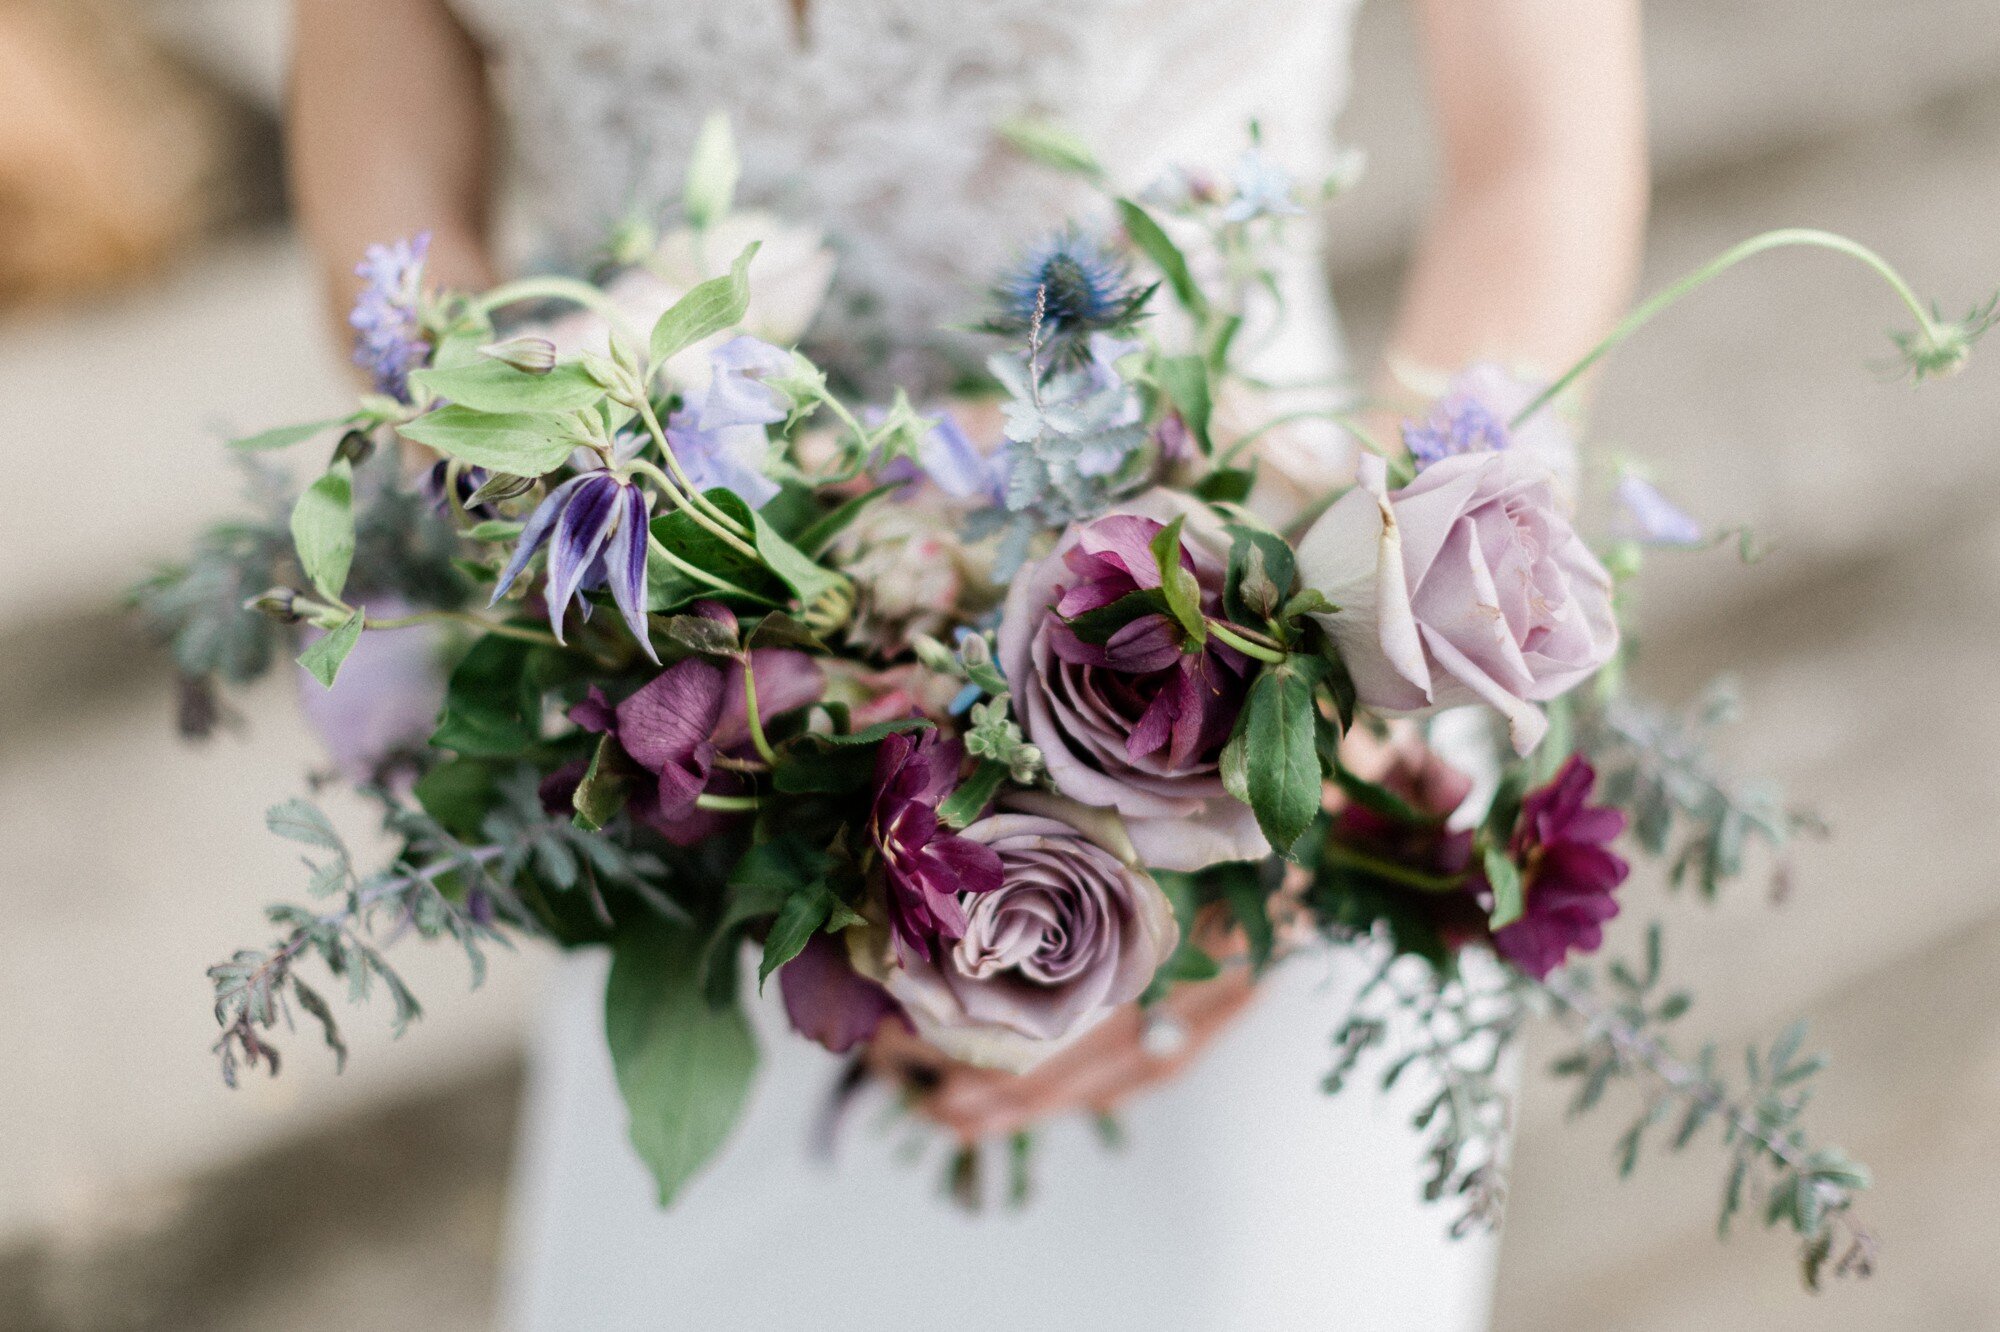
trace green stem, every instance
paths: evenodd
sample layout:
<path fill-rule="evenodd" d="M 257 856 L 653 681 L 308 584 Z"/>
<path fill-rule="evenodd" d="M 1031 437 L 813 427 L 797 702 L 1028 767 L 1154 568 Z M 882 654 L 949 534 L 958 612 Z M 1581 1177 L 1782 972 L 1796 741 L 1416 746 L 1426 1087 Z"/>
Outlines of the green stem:
<path fill-rule="evenodd" d="M 1878 253 L 1846 237 L 1815 229 L 1791 228 L 1767 232 L 1740 243 L 1640 304 L 1585 356 L 1519 412 L 1509 424 L 1515 430 L 1572 385 L 1597 362 L 1666 309 L 1746 259 L 1770 250 L 1796 246 L 1823 248 L 1857 259 L 1882 277 L 1913 314 L 1925 338 L 1935 341 L 1941 333 L 1917 296 L 1900 275 Z"/>
<path fill-rule="evenodd" d="M 1351 411 L 1339 409 L 1302 409 L 1277 416 L 1237 439 L 1217 457 L 1218 466 L 1229 466 L 1250 445 L 1267 433 L 1279 427 L 1298 421 L 1320 419 L 1333 421 L 1349 432 L 1370 452 L 1385 458 L 1392 456 L 1377 439 L 1365 428 Z"/>
<path fill-rule="evenodd" d="M 693 579 L 722 592 L 741 597 L 770 606 L 778 604 L 758 594 L 751 592 L 676 555 L 656 536 L 648 532 L 649 549 L 676 570 Z"/>
<path fill-rule="evenodd" d="M 467 625 L 483 632 L 549 646 L 563 646 L 551 633 L 494 621 L 469 612 L 437 610 L 417 613 L 402 617 L 378 620 L 370 619 L 363 625 L 366 630 L 393 630 L 414 627 L 429 623 L 449 622 Z"/>
<path fill-rule="evenodd" d="M 658 468 L 643 460 L 636 460 L 628 466 L 649 473 L 665 487 L 673 501 L 699 523 L 753 561 L 760 558 L 754 548 L 747 543 L 748 530 L 706 498 L 687 476 L 672 449 L 649 398 L 640 394 L 639 411 L 672 476 L 671 480 Z"/>
<path fill-rule="evenodd" d="M 762 558 L 755 548 L 729 528 L 725 527 L 707 512 L 715 507 L 703 501 L 699 503 L 657 467 L 641 458 L 624 464 L 626 470 L 645 475 L 659 487 L 663 496 L 699 525 L 744 557 L 762 564 Z M 741 527 L 731 524 L 739 532 Z M 727 515 L 721 515 L 726 522 Z"/>
<path fill-rule="evenodd" d="M 1324 859 L 1328 862 L 1360 870 L 1422 892 L 1439 893 L 1461 891 L 1466 885 L 1465 877 L 1427 874 L 1397 863 L 1381 859 L 1336 842 L 1329 842 L 1324 853 Z"/>
<path fill-rule="evenodd" d="M 777 758 L 763 728 L 756 687 L 752 654 L 746 650 L 740 657 L 744 680 L 746 721 L 752 745 L 767 765 L 776 766 Z"/>
<path fill-rule="evenodd" d="M 472 302 L 471 309 L 484 316 L 506 305 L 532 300 L 563 300 L 589 309 L 603 317 L 620 333 L 637 346 L 644 346 L 646 340 L 630 322 L 625 313 L 601 290 L 585 282 L 556 275 L 523 278 L 494 288 Z"/>
<path fill-rule="evenodd" d="M 1287 654 L 1281 650 L 1257 644 L 1244 637 L 1231 627 L 1217 620 L 1210 619 L 1207 623 L 1209 632 L 1224 643 L 1247 656 L 1272 664 L 1283 664 L 1287 659 Z"/>
<path fill-rule="evenodd" d="M 757 797 L 749 796 L 729 796 L 704 793 L 696 797 L 695 804 L 696 808 L 720 812 L 744 812 L 757 810 L 761 804 Z"/>

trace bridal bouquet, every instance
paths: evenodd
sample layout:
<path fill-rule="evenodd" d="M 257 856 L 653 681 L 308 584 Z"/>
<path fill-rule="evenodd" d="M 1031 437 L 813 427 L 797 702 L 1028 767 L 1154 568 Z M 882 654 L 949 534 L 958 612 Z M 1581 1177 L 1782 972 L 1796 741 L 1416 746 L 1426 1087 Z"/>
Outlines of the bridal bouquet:
<path fill-rule="evenodd" d="M 1620 606 L 1647 549 L 1713 540 L 1640 477 L 1583 469 L 1561 402 L 1588 365 L 1668 304 L 1754 252 L 1790 244 L 1844 251 L 1886 276 L 1918 321 L 1899 349 L 1917 377 L 1955 370 L 1988 317 L 1941 321 L 1871 251 L 1817 231 L 1760 236 L 1644 305 L 1583 363 L 1546 385 L 1476 366 L 1386 438 L 1334 390 L 1264 383 L 1247 367 L 1284 318 L 1272 256 L 1287 217 L 1315 201 L 1253 144 L 1231 175 L 1182 174 L 1049 238 L 997 279 L 980 326 L 989 358 L 954 399 L 854 401 L 801 349 L 833 262 L 816 239 L 765 215 L 731 212 L 734 155 L 721 122 L 703 134 L 676 230 L 621 233 L 596 281 L 532 278 L 479 295 L 427 284 L 423 239 L 371 251 L 352 324 L 375 389 L 351 415 L 247 439 L 262 512 L 221 527 L 135 594 L 188 679 L 183 721 L 200 730 L 220 714 L 215 683 L 242 684 L 294 649 L 342 776 L 380 805 L 394 853 L 369 870 L 315 805 L 296 799 L 270 811 L 270 830 L 307 847 L 313 905 L 271 908 L 280 938 L 212 967 L 224 1078 L 280 1059 L 269 1034 L 302 1010 L 345 1058 L 331 1004 L 304 973 L 314 958 L 358 999 L 386 988 L 400 1028 L 420 1010 L 383 951 L 399 935 L 454 939 L 479 975 L 486 946 L 519 934 L 611 949 L 606 1031 L 636 1144 L 668 1202 L 727 1138 L 759 1059 L 741 1004 L 740 958 L 777 987 L 798 1036 L 846 1053 L 894 1022 L 962 1061 L 1025 1070 L 1121 1007 L 1330 940 L 1375 963 L 1321 1070 L 1331 1091 L 1379 1057 L 1384 1084 L 1419 1065 L 1433 1091 L 1417 1116 L 1433 1199 L 1454 1200 L 1459 1228 L 1494 1220 L 1502 1203 L 1508 1049 L 1537 1013 L 1570 1024 L 1578 1044 L 1556 1067 L 1583 1109 L 1628 1082 L 1640 1108 L 1619 1152 L 1629 1170 L 1647 1138 L 1718 1141 L 1729 1161 L 1723 1220 L 1750 1203 L 1802 1240 L 1806 1273 L 1866 1270 L 1872 1246 L 1851 1213 L 1866 1172 L 1799 1122 L 1815 1060 L 1793 1030 L 1739 1062 L 1673 1039 L 1689 998 L 1664 988 L 1657 928 L 1634 960 L 1593 964 L 1633 855 L 1662 857 L 1706 895 L 1743 871 L 1750 841 L 1778 848 L 1811 820 L 1708 763 L 1699 736 L 1720 709 L 1681 719 L 1623 693 Z M 1330 420 L 1361 446 L 1347 482 L 1320 496 L 1283 495 L 1259 474 L 1266 443 Z M 1015 126 L 1019 147 L 1103 184 L 1084 150 L 1046 127 Z M 338 440 L 295 492 L 256 458 L 325 436 Z M 1580 528 L 1577 502 L 1612 491 L 1612 524 Z"/>

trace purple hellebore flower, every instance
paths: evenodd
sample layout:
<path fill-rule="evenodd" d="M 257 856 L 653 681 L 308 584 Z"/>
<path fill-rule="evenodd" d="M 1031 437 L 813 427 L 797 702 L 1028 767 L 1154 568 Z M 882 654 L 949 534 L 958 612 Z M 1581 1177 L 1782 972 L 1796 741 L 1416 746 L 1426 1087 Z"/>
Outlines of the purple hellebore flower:
<path fill-rule="evenodd" d="M 887 885 L 890 922 L 899 947 L 927 959 L 933 956 L 934 943 L 962 938 L 968 920 L 958 895 L 984 893 L 1000 887 L 1001 865 L 993 850 L 958 835 L 940 822 L 936 806 L 954 789 L 964 754 L 963 744 L 932 729 L 916 735 L 895 732 L 883 740 L 877 754 L 874 801 L 868 831 L 881 859 Z"/>
<path fill-rule="evenodd" d="M 1523 871 L 1526 910 L 1519 919 L 1493 933 L 1496 951 L 1539 980 L 1561 965 L 1570 951 L 1593 952 L 1602 944 L 1602 924 L 1619 913 L 1614 892 L 1629 874 L 1629 863 L 1606 848 L 1625 829 L 1625 814 L 1613 808 L 1585 804 L 1595 783 L 1595 769 L 1580 756 L 1573 755 L 1550 784 L 1526 796 L 1510 852 Z"/>
<path fill-rule="evenodd" d="M 901 1013 L 900 1007 L 883 986 L 858 974 L 849 963 L 844 946 L 839 938 L 816 932 L 801 951 L 776 973 L 788 1019 L 795 1030 L 836 1054 L 843 1054 L 872 1038 L 883 1020 Z"/>
<path fill-rule="evenodd" d="M 1652 484 L 1636 474 L 1627 472 L 1622 476 L 1616 488 L 1616 497 L 1620 510 L 1619 526 L 1621 533 L 1645 543 L 1664 546 L 1692 546 L 1702 543 L 1704 534 L 1700 523 L 1677 506 Z"/>
<path fill-rule="evenodd" d="M 423 269 L 431 238 L 427 232 L 393 244 L 369 246 L 355 274 L 365 280 L 348 320 L 355 332 L 354 363 L 368 371 L 378 391 L 407 402 L 409 371 L 424 364 L 433 349 L 422 334 L 420 316 Z"/>
<path fill-rule="evenodd" d="M 1215 756 L 1228 739 L 1245 694 L 1248 662 L 1242 655 L 1211 637 L 1200 651 L 1189 651 L 1184 629 L 1168 615 L 1157 612 L 1136 617 L 1100 645 L 1085 643 L 1064 623 L 1051 629 L 1051 646 L 1059 660 L 1096 672 L 1096 689 L 1113 711 L 1131 723 L 1124 742 L 1125 758 L 1140 763 L 1163 750 L 1167 770 L 1184 770 Z M 1159 588 L 1161 580 L 1150 546 L 1165 524 L 1138 515 L 1113 515 L 1089 525 L 1063 559 L 1077 581 L 1062 589 L 1054 612 L 1065 621 L 1109 605 L 1134 592 Z M 1214 613 L 1221 599 L 1214 587 L 1203 588 L 1204 610 Z M 1183 543 L 1179 562 L 1192 574 L 1197 565 Z"/>
<path fill-rule="evenodd" d="M 711 356 L 711 378 L 700 399 L 671 414 L 665 430 L 676 457 L 695 485 L 703 490 L 718 487 L 733 491 L 753 508 L 760 508 L 777 494 L 779 488 L 761 469 L 770 444 L 766 427 L 784 420 L 790 411 L 786 397 L 766 382 L 769 377 L 787 372 L 793 363 L 789 352 L 749 336 L 738 336 L 715 350 Z"/>
<path fill-rule="evenodd" d="M 713 821 L 695 807 L 696 799 L 718 782 L 734 782 L 733 774 L 715 768 L 715 757 L 748 747 L 750 740 L 742 663 L 733 661 L 724 664 L 705 657 L 690 657 L 676 663 L 615 707 L 595 687 L 568 715 L 584 731 L 613 734 L 627 754 L 654 777 L 657 790 L 632 802 L 636 814 L 675 844 L 690 845 L 712 830 Z M 808 655 L 788 649 L 754 651 L 751 659 L 757 682 L 760 717 L 766 721 L 819 699 L 825 684 L 824 674 Z"/>
<path fill-rule="evenodd" d="M 583 591 L 609 585 L 615 603 L 648 659 L 660 661 L 650 642 L 646 618 L 648 525 L 650 502 L 639 487 L 604 470 L 593 470 L 559 484 L 531 514 L 488 605 L 496 604 L 522 572 L 537 549 L 547 542 L 550 546 L 545 596 L 552 630 L 563 641 L 563 623 L 568 606 Z M 582 614 L 588 618 L 589 601 L 581 601 Z"/>

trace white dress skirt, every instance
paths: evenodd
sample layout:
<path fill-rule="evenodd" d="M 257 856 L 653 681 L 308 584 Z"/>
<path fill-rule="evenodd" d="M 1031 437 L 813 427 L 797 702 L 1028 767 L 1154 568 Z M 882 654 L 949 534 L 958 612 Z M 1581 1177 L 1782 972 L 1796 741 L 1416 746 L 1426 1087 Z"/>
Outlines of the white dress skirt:
<path fill-rule="evenodd" d="M 512 1332 L 901 1329 L 1341 1329 L 1465 1332 L 1485 1326 L 1495 1247 L 1491 1237 L 1448 1240 L 1449 1213 L 1419 1202 L 1421 1142 L 1408 1123 L 1420 1087 L 1387 1098 L 1359 1083 L 1336 1099 L 1320 1092 L 1335 1029 L 1366 968 L 1358 955 L 1322 952 L 1280 964 L 1248 1011 L 1182 1079 L 1131 1104 L 1116 1152 L 1083 1120 L 1049 1125 L 1039 1136 L 1029 1205 L 968 1216 L 941 1193 L 942 1144 L 914 1163 L 903 1158 L 915 1126 L 864 1099 L 828 1160 L 816 1144 L 842 1062 L 786 1030 L 776 991 L 748 998 L 764 1056 L 748 1113 L 717 1160 L 664 1212 L 631 1146 L 603 1035 L 604 955 L 590 951 L 563 960 L 541 1011 L 515 1185 L 504 1308 Z M 744 163 L 738 201 L 826 231 L 841 264 L 814 340 L 864 353 L 976 315 L 981 288 L 1019 247 L 1074 214 L 1100 222 L 1103 203 L 1006 147 L 995 126 L 1024 115 L 1056 122 L 1092 146 L 1122 189 L 1138 190 L 1172 164 L 1227 178 L 1254 118 L 1272 158 L 1307 179 L 1327 166 L 1347 80 L 1348 0 L 811 0 L 802 22 L 786 0 L 452 0 L 490 54 L 508 131 L 516 261 L 580 265 L 620 219 L 672 202 L 695 131 L 710 110 L 729 112 Z M 1317 223 L 1298 219 L 1286 336 L 1257 365 L 1270 378 L 1325 378 L 1341 365 L 1335 322 L 1317 277 Z M 1335 444 L 1294 435 L 1290 458 L 1268 458 L 1308 484 L 1344 466 Z M 886 362 L 899 382 L 937 372 L 923 355 Z"/>

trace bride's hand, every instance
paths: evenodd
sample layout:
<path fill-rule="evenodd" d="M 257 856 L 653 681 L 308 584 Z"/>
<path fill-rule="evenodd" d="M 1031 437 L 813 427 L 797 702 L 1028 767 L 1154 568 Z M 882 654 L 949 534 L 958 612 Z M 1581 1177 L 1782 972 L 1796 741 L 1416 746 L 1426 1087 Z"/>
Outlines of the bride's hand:
<path fill-rule="evenodd" d="M 1140 1091 L 1179 1075 L 1252 1000 L 1256 988 L 1246 968 L 1236 967 L 1209 981 L 1182 984 L 1149 1010 L 1132 1004 L 1120 1009 L 1079 1040 L 1028 1072 L 1017 1074 L 982 1068 L 950 1059 L 897 1023 L 885 1023 L 868 1050 L 869 1067 L 879 1076 L 920 1089 L 917 1108 L 965 1142 L 1012 1134 L 1036 1123 L 1071 1113 L 1108 1113 Z"/>

